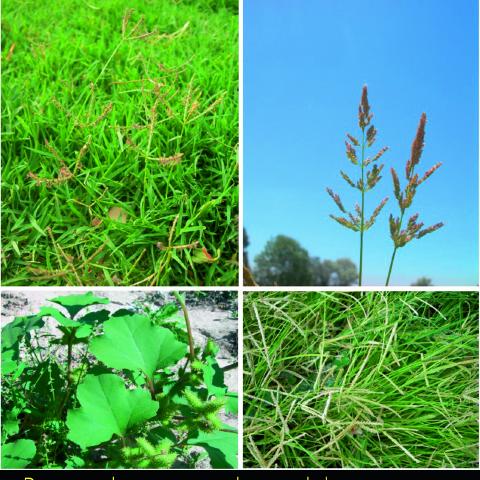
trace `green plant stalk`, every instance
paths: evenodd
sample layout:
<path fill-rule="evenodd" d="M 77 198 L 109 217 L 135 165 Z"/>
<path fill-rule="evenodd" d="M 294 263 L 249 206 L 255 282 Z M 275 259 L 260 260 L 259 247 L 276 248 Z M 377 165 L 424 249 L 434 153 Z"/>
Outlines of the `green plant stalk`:
<path fill-rule="evenodd" d="M 385 286 L 388 287 L 388 285 L 390 282 L 390 275 L 392 274 L 393 262 L 395 260 L 395 256 L 397 252 L 398 248 L 397 245 L 393 250 L 392 257 L 390 260 L 390 265 L 388 268 L 388 272 L 387 279 L 385 282 Z M 400 216 L 400 229 L 402 228 L 403 218 L 403 214 L 406 212 L 402 212 L 402 214 Z"/>
<path fill-rule="evenodd" d="M 86 365 L 86 364 L 88 360 L 88 346 L 90 342 L 90 341 L 94 335 L 93 330 L 92 331 L 92 332 L 88 338 L 86 347 L 84 353 L 80 362 L 80 368 L 81 368 Z M 76 383 L 75 384 L 75 392 L 78 387 L 78 386 L 84 378 L 85 374 L 81 375 L 79 375 Z"/>
<path fill-rule="evenodd" d="M 29 339 L 26 343 L 28 346 L 28 350 L 32 358 L 37 362 L 37 367 L 40 363 L 40 361 L 30 340 Z"/>
<path fill-rule="evenodd" d="M 392 254 L 390 263 L 387 277 L 386 281 L 385 286 L 388 286 L 389 284 L 390 279 L 394 261 L 398 248 L 399 247 L 395 246 Z M 399 230 L 401 230 L 404 215 L 405 211 L 402 211 L 400 218 Z"/>
<path fill-rule="evenodd" d="M 147 386 L 153 400 L 155 400 L 156 396 L 155 387 L 152 379 L 147 376 L 147 375 L 145 376 L 146 380 Z"/>
<path fill-rule="evenodd" d="M 395 257 L 398 247 L 395 247 L 393 251 L 390 263 L 387 277 L 385 285 L 386 287 L 387 285 L 388 287 L 391 274 L 394 261 Z"/>
<path fill-rule="evenodd" d="M 70 384 L 71 374 L 72 353 L 73 341 L 73 332 L 70 332 L 69 335 L 67 349 L 68 347 L 67 356 L 67 390 Z"/>
<path fill-rule="evenodd" d="M 69 396 L 71 387 L 71 372 L 72 354 L 73 340 L 74 330 L 69 328 L 68 342 L 67 347 L 67 382 L 66 386 L 65 395 L 59 408 L 58 417 L 62 418 L 61 417 Z"/>
<path fill-rule="evenodd" d="M 179 292 L 175 291 L 173 293 L 176 299 L 180 304 L 181 308 L 183 312 L 186 324 L 188 337 L 189 341 L 189 352 L 190 360 L 192 363 L 195 359 L 194 341 L 189 317 L 185 302 Z"/>
<path fill-rule="evenodd" d="M 364 199 L 365 195 L 364 174 L 364 167 L 365 135 L 364 128 L 362 128 L 362 147 L 361 170 L 362 187 L 361 210 L 361 215 L 360 238 L 360 249 L 359 272 L 359 281 L 358 285 L 361 286 L 362 284 L 362 276 L 363 254 L 363 247 L 364 225 L 364 206 L 365 202 Z"/>

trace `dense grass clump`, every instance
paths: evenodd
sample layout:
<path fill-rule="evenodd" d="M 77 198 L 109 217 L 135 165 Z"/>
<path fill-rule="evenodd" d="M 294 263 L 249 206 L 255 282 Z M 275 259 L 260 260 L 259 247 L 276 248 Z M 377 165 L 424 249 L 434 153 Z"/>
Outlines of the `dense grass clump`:
<path fill-rule="evenodd" d="M 247 293 L 244 309 L 244 467 L 395 468 L 474 468 L 478 466 L 478 294 L 473 292 L 443 292 L 295 293 Z"/>
<path fill-rule="evenodd" d="M 2 152 L 3 242 L 2 269 L 4 285 L 228 285 L 237 284 L 238 204 L 237 146 L 238 140 L 238 19 L 236 0 L 219 2 L 158 0 L 132 3 L 127 0 L 23 2 L 3 1 L 2 22 Z"/>

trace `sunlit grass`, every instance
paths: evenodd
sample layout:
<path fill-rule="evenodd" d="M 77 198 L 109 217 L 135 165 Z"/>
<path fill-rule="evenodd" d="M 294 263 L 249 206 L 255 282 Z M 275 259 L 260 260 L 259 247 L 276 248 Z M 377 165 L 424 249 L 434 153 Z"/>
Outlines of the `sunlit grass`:
<path fill-rule="evenodd" d="M 478 465 L 478 293 L 444 292 L 295 293 L 246 293 L 244 311 L 244 467 L 396 468 L 473 468 Z"/>
<path fill-rule="evenodd" d="M 2 197 L 3 285 L 232 285 L 238 282 L 238 184 L 237 161 L 238 125 L 238 19 L 236 2 L 164 1 L 129 2 L 125 0 L 89 1 L 13 2 L 3 2 L 2 19 Z M 132 6 L 136 9 L 125 15 Z"/>

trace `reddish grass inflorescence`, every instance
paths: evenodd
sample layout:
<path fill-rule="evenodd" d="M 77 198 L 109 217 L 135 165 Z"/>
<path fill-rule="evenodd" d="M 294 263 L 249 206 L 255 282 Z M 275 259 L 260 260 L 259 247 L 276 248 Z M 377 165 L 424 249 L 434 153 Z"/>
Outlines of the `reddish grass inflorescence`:
<path fill-rule="evenodd" d="M 444 224 L 440 222 L 425 228 L 423 222 L 417 222 L 419 216 L 418 212 L 409 218 L 406 228 L 401 229 L 406 210 L 412 205 L 418 186 L 428 179 L 441 165 L 439 162 L 427 170 L 421 179 L 415 171 L 415 167 L 419 164 L 424 146 L 425 130 L 427 118 L 426 114 L 422 112 L 415 137 L 412 143 L 411 154 L 406 164 L 405 168 L 406 186 L 402 191 L 400 184 L 400 180 L 396 171 L 392 166 L 391 171 L 393 184 L 394 194 L 400 209 L 400 216 L 394 217 L 391 213 L 389 218 L 390 232 L 391 237 L 394 243 L 394 248 L 386 281 L 386 285 L 389 284 L 393 263 L 397 249 L 403 247 L 408 243 L 414 239 L 418 239 L 441 228 Z"/>
<path fill-rule="evenodd" d="M 368 88 L 364 85 L 358 112 L 358 123 L 362 133 L 361 141 L 347 132 L 346 149 L 346 155 L 352 164 L 360 167 L 360 177 L 355 182 L 341 169 L 340 174 L 350 187 L 358 189 L 361 193 L 361 206 L 356 204 L 354 213 L 346 211 L 338 194 L 327 188 L 327 192 L 334 201 L 342 213 L 346 214 L 346 217 L 330 216 L 343 226 L 360 233 L 359 285 L 361 285 L 362 275 L 363 245 L 363 233 L 373 225 L 389 198 L 385 197 L 374 210 L 369 219 L 365 218 L 365 193 L 375 187 L 382 177 L 381 173 L 385 165 L 375 164 L 389 148 L 384 146 L 372 157 L 365 157 L 365 150 L 373 145 L 376 139 L 377 131 L 371 121 L 373 117 L 368 100 Z M 356 147 L 360 147 L 360 155 L 357 154 Z M 371 169 L 366 169 L 372 163 Z"/>

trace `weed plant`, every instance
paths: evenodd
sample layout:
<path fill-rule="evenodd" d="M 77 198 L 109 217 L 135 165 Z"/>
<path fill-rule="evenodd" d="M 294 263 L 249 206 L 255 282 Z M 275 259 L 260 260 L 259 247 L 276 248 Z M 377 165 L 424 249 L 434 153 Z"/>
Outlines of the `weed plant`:
<path fill-rule="evenodd" d="M 178 2 L 171 0 L 133 3 L 126 0 L 23 2 L 8 0 L 2 4 L 2 197 L 3 285 L 236 285 L 238 274 L 238 185 L 237 162 L 238 124 L 238 20 L 236 0 Z"/>
<path fill-rule="evenodd" d="M 364 239 L 364 232 L 372 227 L 381 211 L 388 201 L 388 197 L 384 198 L 376 208 L 368 220 L 365 214 L 365 194 L 376 186 L 380 180 L 384 164 L 377 166 L 376 162 L 389 148 L 383 146 L 374 157 L 366 157 L 366 149 L 372 146 L 376 138 L 377 130 L 371 122 L 373 115 L 370 109 L 367 86 L 364 86 L 358 112 L 358 123 L 361 130 L 361 140 L 347 133 L 346 150 L 346 156 L 353 164 L 360 167 L 360 178 L 354 182 L 342 169 L 339 173 L 350 187 L 357 189 L 361 192 L 361 204 L 356 204 L 354 213 L 346 210 L 339 195 L 330 188 L 325 189 L 339 209 L 346 216 L 340 217 L 332 215 L 329 216 L 344 227 L 360 233 L 360 245 L 358 285 L 362 286 Z M 411 207 L 418 187 L 424 182 L 440 167 L 442 163 L 437 163 L 432 167 L 421 177 L 414 171 L 419 162 L 423 151 L 426 121 L 426 114 L 422 113 L 415 137 L 412 144 L 410 158 L 406 161 L 405 171 L 406 185 L 402 191 L 397 171 L 392 167 L 391 172 L 393 184 L 393 192 L 398 204 L 400 212 L 399 217 L 394 217 L 391 213 L 389 218 L 390 234 L 394 244 L 394 248 L 391 257 L 385 285 L 389 285 L 390 279 L 395 258 L 398 250 L 414 239 L 418 239 L 441 228 L 444 224 L 440 222 L 425 228 L 423 222 L 418 222 L 419 213 L 412 215 L 403 229 L 405 212 Z M 369 164 L 373 164 L 371 170 L 366 169 Z"/>
<path fill-rule="evenodd" d="M 237 393 L 229 392 L 224 382 L 224 370 L 218 364 L 216 358 L 219 348 L 211 339 L 202 349 L 194 344 L 188 312 L 183 295 L 175 293 L 176 303 L 170 303 L 157 310 L 145 309 L 145 313 L 121 308 L 113 313 L 105 309 L 84 311 L 89 306 L 109 304 L 109 299 L 88 293 L 50 299 L 60 307 L 42 306 L 37 314 L 16 318 L 2 329 L 2 468 L 141 468 L 198 467 L 198 462 L 208 456 L 213 468 L 236 468 L 238 435 L 235 429 L 223 423 L 220 413 L 237 413 Z M 178 315 L 179 305 L 184 315 Z"/>
<path fill-rule="evenodd" d="M 437 163 L 424 173 L 421 179 L 415 171 L 415 167 L 419 164 L 424 146 L 425 129 L 427 118 L 425 112 L 421 116 L 415 137 L 412 143 L 410 159 L 406 162 L 405 170 L 406 184 L 405 188 L 401 190 L 399 178 L 397 173 L 392 166 L 391 172 L 394 190 L 394 194 L 399 206 L 400 216 L 395 218 L 391 213 L 389 219 L 391 237 L 394 243 L 394 247 L 389 266 L 386 282 L 387 287 L 389 284 L 395 257 L 398 249 L 403 247 L 414 239 L 418 239 L 437 230 L 443 226 L 443 221 L 425 228 L 423 222 L 418 222 L 419 213 L 410 216 L 406 228 L 402 229 L 405 213 L 411 206 L 415 196 L 417 188 L 431 176 L 441 165 L 441 163 Z"/>
<path fill-rule="evenodd" d="M 474 468 L 478 467 L 478 292 L 441 292 L 295 293 L 246 293 L 244 307 L 244 466 L 271 468 Z"/>
<path fill-rule="evenodd" d="M 334 201 L 341 212 L 347 216 L 343 217 L 329 215 L 332 219 L 336 220 L 340 225 L 360 233 L 359 260 L 359 270 L 358 285 L 362 286 L 364 239 L 364 232 L 373 226 L 378 216 L 388 200 L 388 196 L 384 198 L 373 211 L 370 217 L 366 217 L 365 197 L 366 193 L 374 188 L 382 178 L 381 174 L 384 164 L 378 166 L 377 162 L 389 148 L 384 146 L 374 156 L 366 157 L 367 149 L 373 146 L 377 133 L 375 126 L 371 123 L 373 116 L 370 109 L 367 86 L 364 86 L 358 112 L 358 122 L 361 133 L 360 140 L 347 133 L 346 150 L 346 155 L 352 164 L 359 168 L 360 177 L 355 182 L 344 171 L 340 171 L 341 176 L 349 186 L 359 190 L 361 195 L 361 203 L 355 205 L 355 214 L 346 210 L 339 195 L 327 187 L 327 192 Z M 371 169 L 367 168 L 372 164 Z"/>

